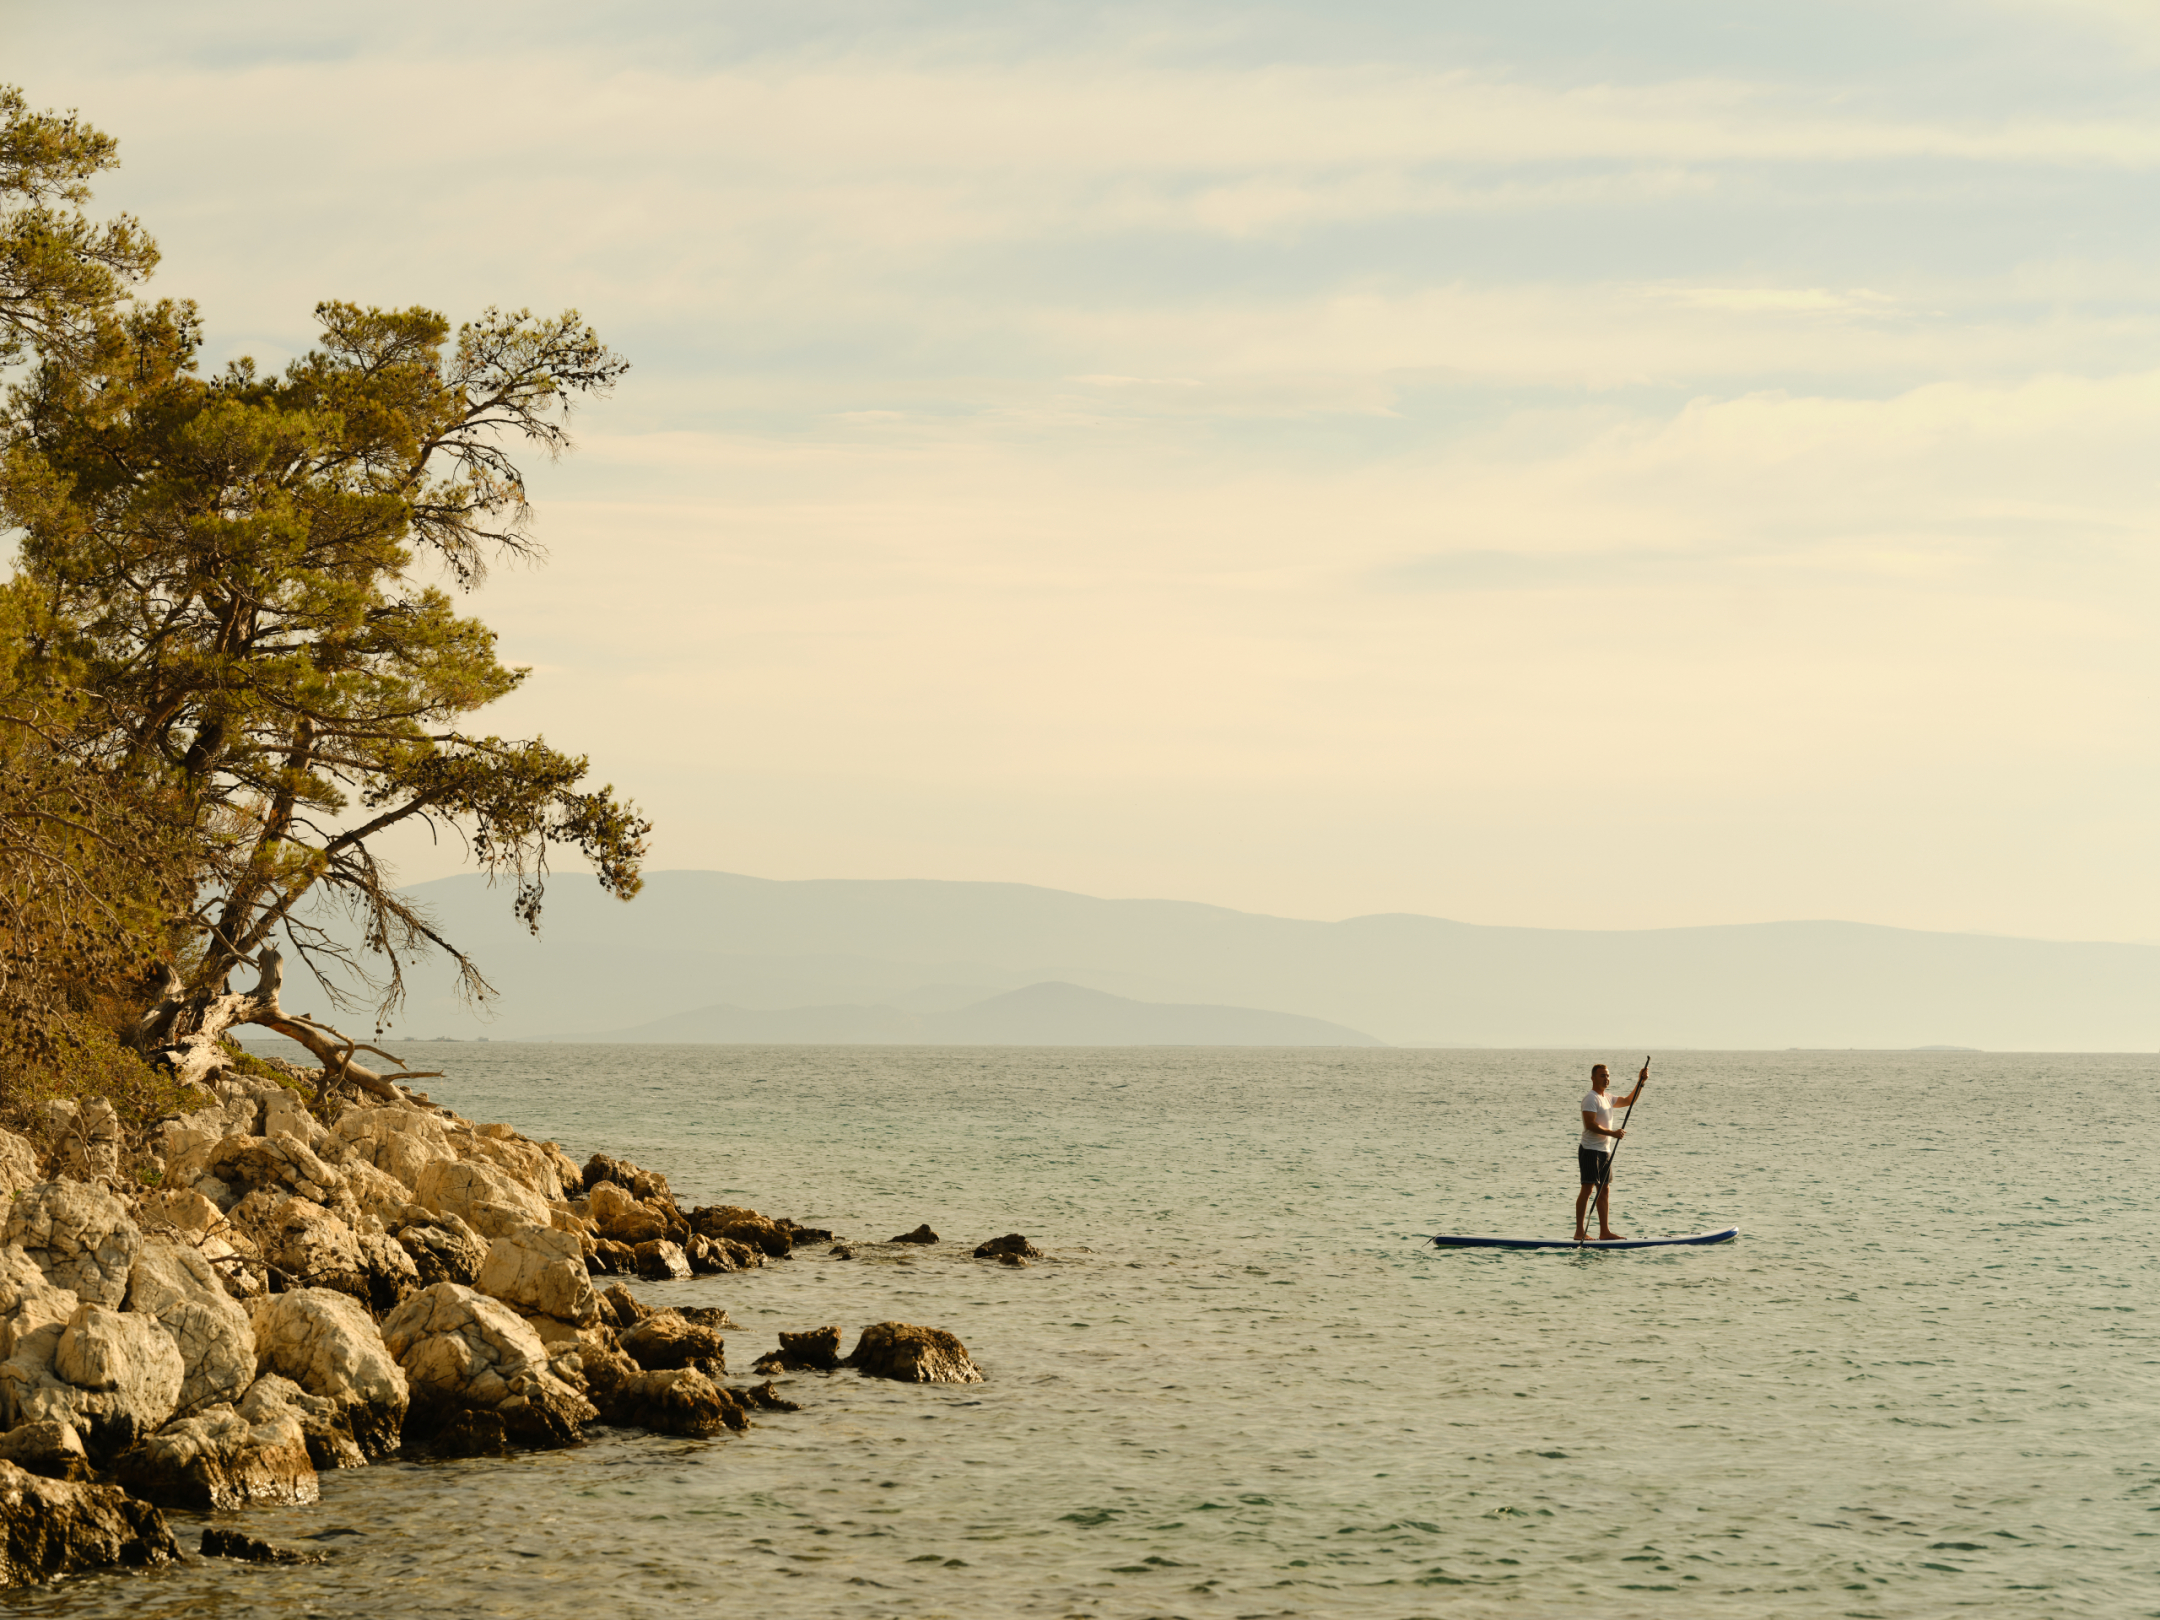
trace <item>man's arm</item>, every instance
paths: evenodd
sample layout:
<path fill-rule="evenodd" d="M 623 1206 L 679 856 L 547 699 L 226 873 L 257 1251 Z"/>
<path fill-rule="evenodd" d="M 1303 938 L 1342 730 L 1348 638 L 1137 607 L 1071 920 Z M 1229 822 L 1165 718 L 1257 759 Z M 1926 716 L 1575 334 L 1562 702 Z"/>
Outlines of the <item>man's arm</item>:
<path fill-rule="evenodd" d="M 1585 1109 L 1582 1114 L 1585 1129 L 1591 1133 L 1608 1137 L 1618 1141 L 1625 1134 L 1623 1129 L 1609 1129 L 1599 1124 L 1594 1113 Z"/>

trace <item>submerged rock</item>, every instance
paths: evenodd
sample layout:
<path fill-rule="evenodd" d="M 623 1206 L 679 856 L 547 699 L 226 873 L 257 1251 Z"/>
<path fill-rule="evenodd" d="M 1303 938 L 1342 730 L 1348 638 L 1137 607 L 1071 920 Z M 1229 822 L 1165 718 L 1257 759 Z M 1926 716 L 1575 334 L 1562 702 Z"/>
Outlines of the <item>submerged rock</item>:
<path fill-rule="evenodd" d="M 150 1504 L 133 1500 L 117 1487 L 61 1481 L 35 1476 L 11 1462 L 0 1461 L 0 1585 L 21 1585 L 113 1566 L 149 1566 L 177 1559 L 180 1550 L 161 1513 Z"/>
<path fill-rule="evenodd" d="M 986 1241 L 975 1248 L 973 1252 L 975 1258 L 998 1258 L 1008 1256 L 1019 1257 L 1022 1261 L 1042 1258 L 1042 1252 L 1021 1234 L 1013 1233 Z"/>
<path fill-rule="evenodd" d="M 691 1367 L 717 1378 L 725 1373 L 724 1341 L 716 1329 L 689 1321 L 682 1313 L 670 1310 L 653 1313 L 617 1337 L 620 1349 L 647 1372 Z"/>
<path fill-rule="evenodd" d="M 897 1243 L 928 1245 L 940 1243 L 940 1237 L 927 1223 L 923 1223 L 911 1232 L 899 1235 L 889 1241 Z"/>
<path fill-rule="evenodd" d="M 637 1274 L 644 1279 L 656 1281 L 685 1280 L 693 1274 L 682 1248 L 662 1238 L 636 1245 L 635 1251 Z"/>
<path fill-rule="evenodd" d="M 911 1382 L 972 1383 L 985 1381 L 960 1340 L 944 1330 L 897 1322 L 885 1322 L 865 1327 L 845 1364 L 856 1368 L 864 1375 Z"/>
<path fill-rule="evenodd" d="M 762 1372 L 803 1369 L 831 1371 L 840 1365 L 839 1352 L 841 1329 L 837 1326 L 827 1326 L 800 1332 L 780 1331 L 778 1349 L 767 1354 L 755 1364 L 755 1370 Z"/>
<path fill-rule="evenodd" d="M 658 1433 L 695 1437 L 711 1436 L 726 1428 L 739 1430 L 747 1426 L 746 1414 L 730 1393 L 693 1368 L 644 1372 L 627 1382 L 615 1393 L 608 1415 L 612 1422 L 646 1428 Z"/>
<path fill-rule="evenodd" d="M 726 1240 L 745 1245 L 770 1258 L 787 1258 L 792 1251 L 794 1240 L 786 1226 L 764 1216 L 754 1209 L 738 1206 L 708 1206 L 692 1210 L 687 1218 L 691 1231 L 708 1238 Z"/>
<path fill-rule="evenodd" d="M 234 1529 L 213 1526 L 205 1529 L 200 1542 L 200 1554 L 205 1557 L 215 1557 L 260 1563 L 287 1564 L 310 1564 L 325 1562 L 328 1555 L 320 1552 L 304 1553 L 279 1547 Z"/>

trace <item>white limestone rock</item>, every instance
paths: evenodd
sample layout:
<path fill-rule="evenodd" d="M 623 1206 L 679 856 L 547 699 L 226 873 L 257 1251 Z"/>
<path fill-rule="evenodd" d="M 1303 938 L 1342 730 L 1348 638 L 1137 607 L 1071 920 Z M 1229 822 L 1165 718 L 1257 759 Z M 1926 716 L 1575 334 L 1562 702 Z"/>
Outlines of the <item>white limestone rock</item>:
<path fill-rule="evenodd" d="M 311 1462 L 318 1471 L 368 1466 L 368 1459 L 353 1437 L 347 1409 L 331 1399 L 310 1394 L 293 1381 L 273 1372 L 258 1376 L 234 1408 L 251 1423 L 260 1424 L 267 1412 L 286 1410 L 300 1423 Z"/>
<path fill-rule="evenodd" d="M 236 1402 L 256 1377 L 254 1338 L 247 1314 L 227 1291 L 209 1261 L 196 1249 L 153 1238 L 146 1242 L 132 1269 L 125 1309 L 153 1318 L 168 1334 L 181 1354 L 185 1375 L 176 1410 L 182 1417 L 208 1406 Z"/>
<path fill-rule="evenodd" d="M 179 1348 L 153 1318 L 83 1303 L 64 1324 L 46 1324 L 18 1337 L 13 1354 L 0 1364 L 0 1401 L 4 1401 L 11 1424 L 63 1420 L 73 1425 L 95 1461 L 112 1457 L 165 1424 L 173 1415 L 186 1374 Z"/>
<path fill-rule="evenodd" d="M 263 1102 L 261 1133 L 266 1136 L 285 1135 L 300 1141 L 312 1151 L 318 1150 L 327 1132 L 325 1127 L 313 1117 L 302 1098 L 290 1089 L 281 1088 L 274 1093 L 266 1095 Z"/>
<path fill-rule="evenodd" d="M 350 1197 L 344 1176 L 317 1156 L 308 1145 L 292 1135 L 256 1137 L 228 1136 L 209 1151 L 205 1173 L 229 1185 L 251 1191 L 276 1190 L 328 1207 Z"/>
<path fill-rule="evenodd" d="M 438 1116 L 414 1108 L 394 1106 L 356 1106 L 345 1111 L 327 1137 L 324 1154 L 346 1163 L 357 1158 L 389 1176 L 409 1190 L 416 1189 L 421 1173 L 431 1164 L 456 1162 L 458 1158 L 444 1123 Z"/>
<path fill-rule="evenodd" d="M 135 1218 L 139 1227 L 147 1234 L 166 1231 L 193 1238 L 209 1234 L 224 1222 L 224 1214 L 213 1201 L 189 1187 L 160 1190 L 144 1196 L 136 1207 Z"/>
<path fill-rule="evenodd" d="M 411 1381 L 414 1403 L 412 1420 L 423 1441 L 436 1434 L 453 1431 L 462 1442 L 473 1430 L 461 1421 L 466 1413 L 488 1414 L 498 1444 L 540 1447 L 576 1444 L 580 1426 L 598 1416 L 589 1400 L 550 1371 L 548 1351 L 536 1332 L 509 1307 L 467 1288 L 444 1281 L 419 1292 L 393 1312 L 383 1323 L 383 1341 Z"/>
<path fill-rule="evenodd" d="M 546 1227 L 550 1224 L 548 1205 L 540 1196 L 489 1165 L 463 1162 L 434 1162 L 420 1172 L 414 1190 L 415 1201 L 432 1211 L 457 1215 L 480 1234 L 492 1238 L 529 1226 Z"/>
<path fill-rule="evenodd" d="M 542 1227 L 526 1227 L 493 1239 L 481 1268 L 478 1284 L 480 1291 L 522 1312 L 535 1313 L 587 1326 L 600 1320 L 600 1303 L 584 1261 L 582 1246 L 576 1235 Z"/>
<path fill-rule="evenodd" d="M 367 1311 L 349 1295 L 323 1288 L 307 1288 L 269 1296 L 255 1304 L 252 1314 L 259 1372 L 283 1375 L 312 1395 L 334 1401 L 345 1411 L 352 1436 L 368 1456 L 382 1456 L 396 1450 L 410 1399 L 409 1380 Z"/>
<path fill-rule="evenodd" d="M 283 1271 L 295 1287 L 331 1287 L 358 1296 L 366 1293 L 366 1271 L 357 1236 L 350 1225 L 316 1202 L 260 1188 L 237 1205 L 229 1218 L 235 1229 L 253 1240 L 262 1259 Z"/>
<path fill-rule="evenodd" d="M 142 1236 L 119 1199 L 106 1188 L 81 1182 L 55 1181 L 36 1184 L 17 1195 L 10 1206 L 0 1242 L 21 1246 L 53 1285 L 73 1291 L 82 1301 L 116 1307 L 124 1297 L 133 1263 L 142 1246 Z"/>
<path fill-rule="evenodd" d="M 9 1131 L 0 1130 L 0 1205 L 4 1203 L 15 1194 L 35 1185 L 41 1180 L 36 1149 L 28 1139 Z"/>

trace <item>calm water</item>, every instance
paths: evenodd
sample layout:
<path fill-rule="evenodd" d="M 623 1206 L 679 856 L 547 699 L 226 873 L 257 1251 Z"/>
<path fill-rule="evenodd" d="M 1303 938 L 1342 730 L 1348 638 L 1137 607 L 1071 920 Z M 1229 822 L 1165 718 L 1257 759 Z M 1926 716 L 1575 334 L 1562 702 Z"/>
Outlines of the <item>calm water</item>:
<path fill-rule="evenodd" d="M 97 1578 L 9 1599 L 21 1611 L 76 1615 L 463 1614 L 841 1616 L 1873 1616 L 2160 1615 L 2160 1251 L 2149 1148 L 2153 1057 L 1684 1053 L 1661 1059 L 1619 1162 L 1616 1223 L 1631 1235 L 1742 1225 L 1725 1247 L 1583 1255 L 1435 1252 L 1413 1234 L 1443 1230 L 1565 1234 L 1586 1054 L 1355 1051 L 780 1049 L 467 1045 L 424 1048 L 438 1101 L 667 1170 L 683 1202 L 736 1201 L 872 1240 L 930 1221 L 944 1247 L 790 1262 L 642 1293 L 731 1311 L 730 1368 L 744 1372 L 780 1329 L 904 1318 L 958 1332 L 990 1378 L 975 1388 L 918 1388 L 807 1374 L 788 1386 L 804 1410 L 712 1444 L 616 1436 L 569 1454 L 327 1475 L 319 1507 L 246 1515 L 256 1534 L 337 1549 L 329 1564 L 297 1571 L 222 1565 Z M 968 1259 L 975 1241 L 1024 1231 L 1053 1259 L 1016 1271 Z"/>

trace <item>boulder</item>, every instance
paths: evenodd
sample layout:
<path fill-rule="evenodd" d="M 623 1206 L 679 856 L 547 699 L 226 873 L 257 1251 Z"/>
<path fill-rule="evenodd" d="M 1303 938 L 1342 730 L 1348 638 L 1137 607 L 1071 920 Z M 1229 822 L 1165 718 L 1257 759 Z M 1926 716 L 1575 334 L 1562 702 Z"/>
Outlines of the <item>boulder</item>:
<path fill-rule="evenodd" d="M 115 1307 L 124 1298 L 132 1265 L 142 1246 L 142 1236 L 119 1199 L 107 1189 L 79 1182 L 57 1181 L 37 1184 L 17 1194 L 10 1206 L 0 1242 L 20 1246 L 53 1286 L 70 1290 L 86 1303 Z"/>
<path fill-rule="evenodd" d="M 88 1480 L 96 1476 L 82 1441 L 71 1424 L 62 1420 L 47 1420 L 19 1425 L 0 1436 L 0 1459 L 49 1479 Z"/>
<path fill-rule="evenodd" d="M 660 1281 L 687 1280 L 693 1273 L 682 1248 L 662 1238 L 635 1245 L 636 1273 L 645 1280 Z"/>
<path fill-rule="evenodd" d="M 378 1107 L 364 1106 L 348 1109 L 332 1128 L 324 1152 L 342 1162 L 361 1161 L 391 1177 L 405 1187 L 416 1190 L 421 1173 L 432 1164 L 456 1162 L 458 1157 L 442 1119 L 435 1114 L 399 1105 Z"/>
<path fill-rule="evenodd" d="M 433 1212 L 455 1214 L 481 1235 L 493 1238 L 526 1226 L 549 1226 L 548 1205 L 537 1195 L 489 1165 L 465 1162 L 435 1162 L 421 1170 L 415 1188 L 415 1201 Z"/>
<path fill-rule="evenodd" d="M 561 1200 L 567 1191 L 582 1190 L 581 1179 L 572 1165 L 572 1185 L 566 1189 L 561 1167 L 567 1157 L 525 1138 L 506 1125 L 485 1124 L 474 1127 L 470 1135 L 460 1134 L 457 1142 L 463 1158 L 484 1162 L 544 1200 Z"/>
<path fill-rule="evenodd" d="M 185 1371 L 175 1412 L 184 1417 L 202 1407 L 236 1402 L 256 1377 L 254 1338 L 247 1314 L 229 1295 L 215 1270 L 197 1250 L 157 1238 L 147 1239 L 131 1270 L 125 1309 L 153 1319 L 175 1343 Z"/>
<path fill-rule="evenodd" d="M 671 1435 L 705 1437 L 719 1433 L 723 1428 L 741 1429 L 747 1426 L 746 1414 L 729 1393 L 694 1368 L 641 1373 L 625 1382 L 615 1394 L 608 1410 L 609 1421 Z"/>
<path fill-rule="evenodd" d="M 477 1284 L 480 1291 L 523 1312 L 536 1313 L 587 1326 L 600 1320 L 600 1300 L 590 1281 L 578 1237 L 549 1228 L 526 1227 L 493 1239 L 483 1262 Z"/>
<path fill-rule="evenodd" d="M 411 1203 L 411 1191 L 400 1181 L 364 1160 L 355 1157 L 339 1167 L 346 1180 L 352 1203 L 362 1217 L 371 1216 L 387 1228 L 398 1224 Z"/>
<path fill-rule="evenodd" d="M 904 1244 L 933 1245 L 941 1242 L 940 1237 L 926 1222 L 910 1232 L 899 1235 L 888 1241 Z"/>
<path fill-rule="evenodd" d="M 783 1412 L 792 1412 L 801 1410 L 800 1404 L 786 1399 L 778 1394 L 772 1382 L 768 1380 L 761 1384 L 736 1389 L 731 1392 L 737 1402 L 748 1408 L 752 1407 Z"/>
<path fill-rule="evenodd" d="M 103 1462 L 164 1425 L 176 1408 L 185 1373 L 179 1349 L 154 1319 L 84 1302 L 64 1324 L 46 1324 L 18 1337 L 13 1353 L 0 1366 L 0 1394 L 12 1425 L 61 1420 L 73 1426 L 94 1462 Z"/>
<path fill-rule="evenodd" d="M 304 1288 L 327 1287 L 365 1299 L 368 1292 L 367 1269 L 355 1231 L 348 1223 L 318 1203 L 266 1187 L 248 1194 L 230 1215 L 232 1226 L 255 1242 L 262 1259 L 285 1273 L 285 1286 Z M 263 1139 L 292 1145 L 292 1138 Z"/>
<path fill-rule="evenodd" d="M 652 1201 L 674 1207 L 674 1200 L 665 1175 L 646 1171 L 634 1164 L 596 1152 L 583 1168 L 580 1179 L 588 1194 L 604 1183 L 611 1183 L 623 1189 L 638 1201 Z"/>
<path fill-rule="evenodd" d="M 738 1206 L 707 1206 L 692 1210 L 687 1218 L 693 1232 L 708 1238 L 732 1240 L 773 1258 L 785 1258 L 792 1252 L 793 1240 L 787 1228 L 752 1209 Z"/>
<path fill-rule="evenodd" d="M 349 1188 L 344 1175 L 321 1159 L 305 1142 L 288 1134 L 272 1136 L 227 1136 L 208 1152 L 204 1173 L 230 1187 L 241 1188 L 243 1195 L 261 1190 L 285 1194 L 325 1207 L 349 1199 Z"/>
<path fill-rule="evenodd" d="M 656 1311 L 617 1336 L 620 1349 L 647 1372 L 692 1367 L 716 1378 L 725 1373 L 724 1340 L 714 1328 L 691 1322 L 678 1311 Z"/>
<path fill-rule="evenodd" d="M 365 1287 L 362 1297 L 376 1315 L 387 1312 L 422 1286 L 421 1276 L 415 1260 L 399 1241 L 380 1231 L 360 1230 L 356 1234 Z"/>
<path fill-rule="evenodd" d="M 865 1327 L 845 1364 L 857 1368 L 861 1374 L 909 1382 L 975 1383 L 984 1379 L 960 1340 L 943 1330 L 897 1322 L 886 1322 Z"/>
<path fill-rule="evenodd" d="M 669 1224 L 665 1214 L 658 1206 L 638 1200 L 617 1184 L 604 1181 L 595 1186 L 588 1198 L 589 1216 L 602 1238 L 634 1247 L 639 1244 L 666 1236 Z"/>
<path fill-rule="evenodd" d="M 366 1310 L 351 1295 L 312 1287 L 270 1296 L 255 1304 L 253 1316 L 258 1372 L 280 1374 L 309 1394 L 332 1401 L 344 1412 L 354 1441 L 370 1456 L 385 1456 L 397 1449 L 410 1398 L 407 1376 Z"/>
<path fill-rule="evenodd" d="M 15 1194 L 35 1185 L 41 1180 L 36 1149 L 29 1140 L 13 1132 L 0 1130 L 0 1202 L 4 1202 Z"/>
<path fill-rule="evenodd" d="M 619 1331 L 630 1328 L 653 1314 L 653 1309 L 640 1301 L 620 1284 L 613 1284 L 600 1296 L 602 1320 Z"/>
<path fill-rule="evenodd" d="M 761 1372 L 803 1369 L 831 1371 L 840 1365 L 839 1354 L 841 1331 L 836 1325 L 800 1332 L 780 1332 L 778 1349 L 759 1359 L 754 1369 Z"/>
<path fill-rule="evenodd" d="M 0 1361 L 13 1354 L 18 1337 L 46 1324 L 65 1324 L 80 1302 L 72 1290 L 55 1287 L 19 1245 L 0 1247 Z"/>
<path fill-rule="evenodd" d="M 636 1275 L 636 1253 L 629 1245 L 602 1238 L 594 1241 L 587 1251 L 588 1270 L 592 1273 L 614 1275 L 622 1274 Z"/>
<path fill-rule="evenodd" d="M 169 1232 L 193 1238 L 207 1235 L 223 1223 L 224 1215 L 218 1205 L 192 1188 L 171 1188 L 146 1195 L 137 1206 L 134 1220 L 145 1233 Z"/>
<path fill-rule="evenodd" d="M 550 1371 L 604 1409 L 623 1383 L 641 1372 L 639 1366 L 618 1347 L 613 1330 L 602 1324 L 581 1326 L 543 1315 L 527 1314 L 525 1319 L 540 1337 L 549 1357 Z"/>
<path fill-rule="evenodd" d="M 510 1308 L 471 1289 L 439 1282 L 402 1303 L 383 1323 L 383 1340 L 411 1383 L 414 1405 L 408 1421 L 408 1444 L 448 1454 L 471 1454 L 513 1446 L 538 1448 L 578 1443 L 580 1426 L 598 1415 L 591 1403 L 549 1370 L 549 1356 L 537 1333 Z"/>
<path fill-rule="evenodd" d="M 973 1252 L 975 1258 L 996 1258 L 1002 1256 L 1014 1256 L 1024 1260 L 1042 1259 L 1042 1252 L 1033 1245 L 1022 1235 L 1014 1233 L 986 1241 L 975 1248 Z"/>
<path fill-rule="evenodd" d="M 368 1458 L 352 1434 L 350 1409 L 334 1400 L 310 1394 L 293 1381 L 275 1373 L 265 1373 L 254 1381 L 235 1408 L 249 1423 L 260 1424 L 273 1412 L 286 1411 L 299 1423 L 311 1463 L 319 1471 L 368 1466 Z"/>
<path fill-rule="evenodd" d="M 831 1243 L 834 1234 L 828 1229 L 805 1226 L 786 1218 L 776 1218 L 775 1224 L 788 1233 L 792 1246 L 801 1246 L 815 1242 Z"/>
<path fill-rule="evenodd" d="M 264 1094 L 260 1130 L 265 1137 L 283 1135 L 299 1141 L 313 1151 L 318 1151 L 328 1133 L 325 1127 L 310 1113 L 305 1100 L 295 1091 L 281 1087 L 276 1092 Z"/>
<path fill-rule="evenodd" d="M 179 1548 L 161 1513 L 149 1504 L 132 1500 L 119 1487 L 68 1482 L 38 1477 L 10 1462 L 0 1461 L 0 1586 L 28 1584 L 117 1565 L 139 1567 L 164 1563 L 179 1557 Z"/>
<path fill-rule="evenodd" d="M 276 1405 L 258 1410 L 259 1421 L 253 1421 L 223 1403 L 170 1424 L 126 1450 L 112 1465 L 113 1478 L 132 1494 L 164 1508 L 199 1512 L 228 1511 L 259 1503 L 309 1504 L 320 1499 L 319 1485 L 300 1422 L 291 1409 Z"/>
<path fill-rule="evenodd" d="M 395 1239 L 413 1261 L 421 1287 L 447 1281 L 470 1287 L 477 1283 L 487 1250 L 487 1242 L 455 1215 L 430 1215 L 425 1223 L 411 1222 L 391 1228 Z"/>

